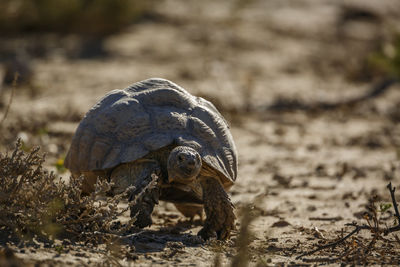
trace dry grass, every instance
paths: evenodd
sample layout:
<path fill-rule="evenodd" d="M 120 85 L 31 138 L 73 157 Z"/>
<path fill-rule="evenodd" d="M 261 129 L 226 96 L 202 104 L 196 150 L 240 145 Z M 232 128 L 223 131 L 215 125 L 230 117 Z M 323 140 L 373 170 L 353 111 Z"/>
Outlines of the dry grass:
<path fill-rule="evenodd" d="M 241 225 L 240 229 L 239 234 L 236 241 L 237 250 L 237 254 L 233 257 L 231 265 L 233 267 L 243 267 L 247 266 L 250 259 L 249 254 L 248 248 L 250 244 L 251 240 L 251 232 L 249 228 L 250 224 L 255 218 L 251 213 L 251 206 L 250 205 L 243 207 L 242 212 Z"/>
<path fill-rule="evenodd" d="M 0 215 L 0 227 L 3 232 L 7 231 L 14 237 L 29 239 L 35 236 L 51 240 L 57 237 L 63 237 L 67 236 L 73 239 L 82 239 L 95 242 L 102 241 L 108 234 L 117 235 L 122 235 L 132 228 L 135 218 L 131 218 L 125 225 L 118 221 L 118 216 L 128 211 L 130 206 L 136 204 L 137 198 L 124 209 L 117 207 L 122 198 L 126 198 L 133 188 L 128 188 L 124 193 L 111 197 L 104 197 L 105 193 L 109 190 L 111 185 L 104 181 L 97 181 L 95 192 L 88 196 L 82 196 L 80 190 L 83 178 L 75 178 L 71 177 L 68 183 L 63 181 L 43 168 L 44 156 L 40 155 L 38 146 L 28 153 L 21 150 L 21 141 L 17 141 L 14 151 L 10 154 L 0 154 Z"/>

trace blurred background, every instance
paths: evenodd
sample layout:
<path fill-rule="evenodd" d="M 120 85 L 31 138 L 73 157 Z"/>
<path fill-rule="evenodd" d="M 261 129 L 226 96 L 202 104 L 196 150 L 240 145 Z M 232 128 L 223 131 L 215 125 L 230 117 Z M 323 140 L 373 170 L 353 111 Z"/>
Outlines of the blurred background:
<path fill-rule="evenodd" d="M 377 114 L 397 123 L 400 119 L 398 86 L 392 84 L 400 76 L 400 2 L 396 0 L 217 0 L 146 0 L 0 0 L 0 88 L 1 150 L 11 148 L 17 137 L 21 138 L 27 150 L 34 145 L 40 145 L 56 163 L 63 159 L 77 124 L 87 110 L 107 92 L 150 77 L 160 77 L 172 80 L 195 94 L 211 99 L 234 126 L 240 126 L 244 120 L 285 112 L 312 112 L 329 107 L 334 109 L 342 103 L 351 103 L 344 107 L 359 115 Z M 385 87 L 375 95 L 390 95 L 386 98 L 372 102 L 374 86 L 381 86 Z M 385 83 L 394 88 L 387 92 Z M 353 103 L 349 99 L 360 99 Z"/>

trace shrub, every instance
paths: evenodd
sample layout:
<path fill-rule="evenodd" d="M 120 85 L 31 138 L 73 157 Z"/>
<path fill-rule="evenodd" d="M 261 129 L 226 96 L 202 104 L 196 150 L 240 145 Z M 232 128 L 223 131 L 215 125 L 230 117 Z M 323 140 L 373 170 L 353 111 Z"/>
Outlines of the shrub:
<path fill-rule="evenodd" d="M 96 240 L 104 234 L 119 234 L 130 229 L 136 219 L 132 217 L 127 224 L 122 224 L 116 219 L 130 208 L 122 209 L 118 207 L 120 200 L 125 197 L 133 188 L 128 188 L 124 193 L 113 197 L 103 197 L 110 188 L 110 184 L 104 181 L 97 181 L 95 192 L 88 196 L 81 196 L 82 177 L 75 178 L 71 177 L 69 182 L 64 182 L 52 173 L 47 171 L 43 166 L 45 160 L 44 156 L 40 155 L 38 147 L 27 153 L 21 149 L 21 141 L 18 141 L 12 154 L 0 154 L 0 229 L 6 229 L 14 236 L 21 238 L 30 238 L 36 235 L 47 239 L 51 239 L 58 236 L 69 236 L 87 240 Z M 103 201 L 98 200 L 98 196 L 102 196 Z M 135 204 L 136 200 L 130 203 Z"/>

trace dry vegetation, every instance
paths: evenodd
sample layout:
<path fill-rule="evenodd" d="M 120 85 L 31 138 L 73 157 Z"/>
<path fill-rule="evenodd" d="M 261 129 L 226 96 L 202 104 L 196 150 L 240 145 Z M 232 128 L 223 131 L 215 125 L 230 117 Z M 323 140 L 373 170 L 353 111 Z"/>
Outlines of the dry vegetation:
<path fill-rule="evenodd" d="M 106 238 L 108 233 L 121 233 L 133 227 L 134 218 L 124 224 L 119 223 L 115 220 L 128 209 L 118 208 L 119 201 L 127 196 L 132 188 L 128 188 L 126 192 L 113 198 L 104 196 L 110 189 L 110 184 L 104 181 L 99 181 L 96 185 L 96 190 L 89 196 L 81 196 L 80 190 L 83 177 L 73 178 L 66 182 L 56 177 L 54 173 L 48 172 L 43 166 L 45 159 L 39 153 L 38 147 L 27 153 L 21 150 L 21 143 L 19 139 L 14 150 L 11 154 L 0 154 L 0 211 L 2 215 L 0 223 L 6 237 L 8 232 L 14 237 L 27 240 L 37 237 L 48 240 L 67 236 L 73 239 L 82 239 L 88 241 L 94 241 L 99 238 Z M 102 196 L 102 200 L 97 199 Z"/>
<path fill-rule="evenodd" d="M 320 239 L 316 249 L 306 252 L 296 257 L 297 259 L 301 259 L 306 262 L 315 262 L 336 263 L 361 265 L 372 264 L 398 265 L 400 262 L 398 256 L 398 248 L 400 244 L 400 240 L 396 232 L 400 230 L 400 216 L 394 194 L 395 190 L 389 182 L 388 187 L 392 200 L 392 204 L 386 203 L 380 203 L 378 209 L 378 196 L 375 195 L 370 198 L 366 208 L 367 209 L 363 215 L 366 223 L 360 224 L 354 222 L 346 224 L 354 229 L 349 233 L 342 232 L 336 241 L 328 241 L 319 231 L 318 239 Z M 318 258 L 306 258 L 305 256 L 313 255 L 319 252 L 320 253 Z M 358 235 L 363 230 L 369 231 L 367 235 Z M 392 207 L 393 203 L 394 214 L 388 210 Z"/>

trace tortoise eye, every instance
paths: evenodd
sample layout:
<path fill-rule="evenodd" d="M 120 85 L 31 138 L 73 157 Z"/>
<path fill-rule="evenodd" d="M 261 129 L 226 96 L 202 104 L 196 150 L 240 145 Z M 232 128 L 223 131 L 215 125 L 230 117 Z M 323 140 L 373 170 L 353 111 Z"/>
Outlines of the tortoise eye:
<path fill-rule="evenodd" d="M 178 161 L 181 162 L 184 160 L 183 156 L 182 155 L 178 155 Z"/>

